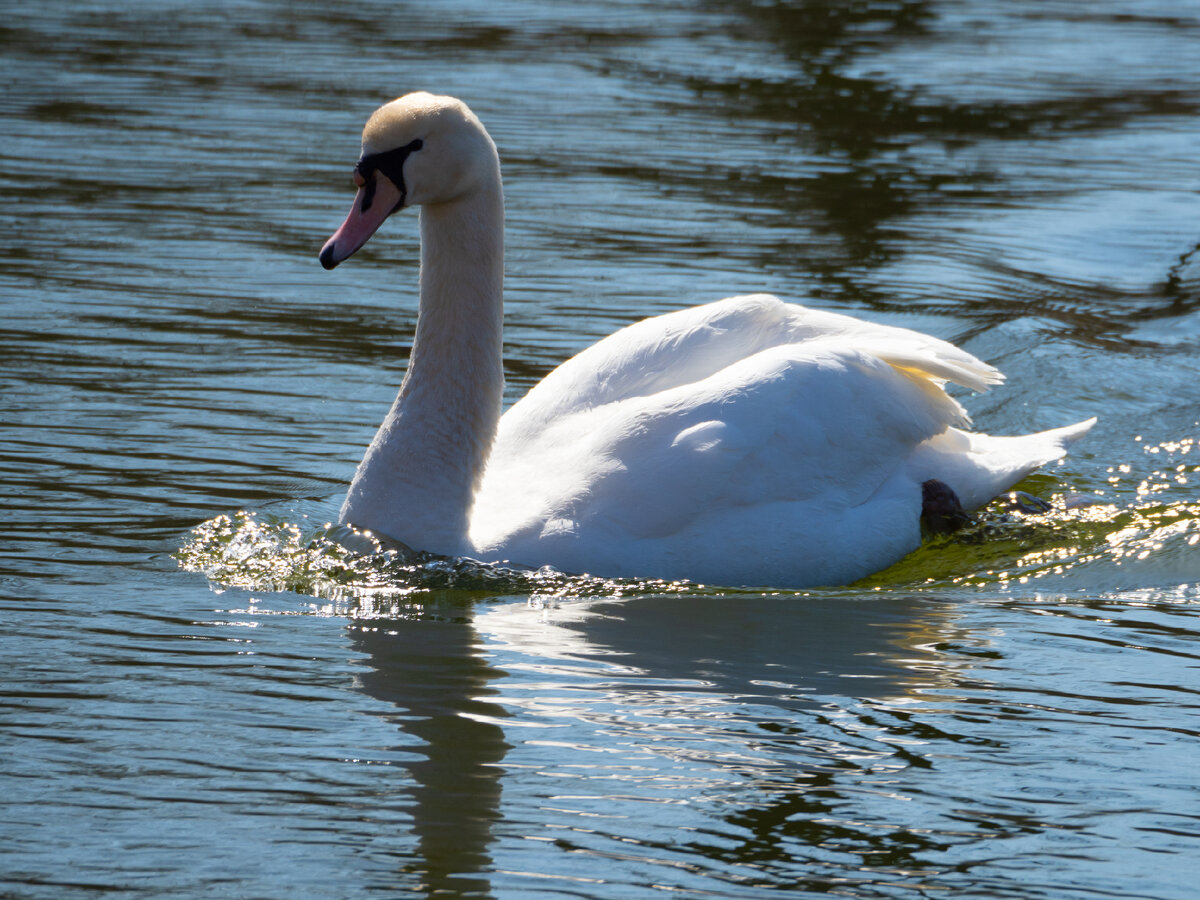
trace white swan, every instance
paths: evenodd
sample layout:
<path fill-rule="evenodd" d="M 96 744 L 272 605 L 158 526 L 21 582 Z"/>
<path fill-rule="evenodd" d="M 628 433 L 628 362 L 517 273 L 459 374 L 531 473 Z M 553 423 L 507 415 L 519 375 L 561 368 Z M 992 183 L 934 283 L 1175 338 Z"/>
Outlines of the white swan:
<path fill-rule="evenodd" d="M 354 179 L 359 189 L 348 217 L 319 253 L 328 269 L 357 251 L 393 211 L 420 204 L 421 259 L 419 316 L 408 369 L 394 404 L 358 468 L 341 511 L 341 520 L 438 553 L 611 576 L 682 577 L 717 584 L 794 586 L 845 583 L 888 566 L 919 545 L 924 482 L 949 485 L 967 509 L 984 504 L 1038 466 L 1061 455 L 1094 421 L 1016 438 L 965 432 L 966 412 L 942 388 L 947 380 L 979 391 L 1003 380 L 997 370 L 947 343 L 918 333 L 788 304 L 768 295 L 741 296 L 652 318 L 618 331 L 560 366 L 502 416 L 503 199 L 496 147 L 475 115 L 457 99 L 416 92 L 384 105 L 367 122 Z"/>

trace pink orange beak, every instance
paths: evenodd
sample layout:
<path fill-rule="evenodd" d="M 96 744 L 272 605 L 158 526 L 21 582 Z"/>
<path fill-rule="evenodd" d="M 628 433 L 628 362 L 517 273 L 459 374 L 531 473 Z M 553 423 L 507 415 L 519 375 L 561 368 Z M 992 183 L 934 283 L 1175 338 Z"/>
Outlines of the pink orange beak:
<path fill-rule="evenodd" d="M 372 183 L 365 180 L 356 171 L 354 180 L 359 187 L 350 211 L 343 223 L 324 245 L 318 257 L 324 269 L 331 269 L 350 256 L 363 246 L 391 213 L 401 204 L 404 198 L 400 190 L 381 172 L 372 173 Z"/>

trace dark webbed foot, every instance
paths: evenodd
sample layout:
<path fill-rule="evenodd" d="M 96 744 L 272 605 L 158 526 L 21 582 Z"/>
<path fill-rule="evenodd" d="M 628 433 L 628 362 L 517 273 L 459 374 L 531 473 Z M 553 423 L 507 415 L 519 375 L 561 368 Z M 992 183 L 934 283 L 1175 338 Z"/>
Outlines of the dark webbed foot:
<path fill-rule="evenodd" d="M 1002 497 L 1007 509 L 1011 511 L 1032 515 L 1038 515 L 1048 513 L 1053 509 L 1053 505 L 1047 501 L 1023 491 L 1012 491 Z"/>
<path fill-rule="evenodd" d="M 935 479 L 930 479 L 922 483 L 922 510 L 920 519 L 922 535 L 949 534 L 972 522 L 967 514 L 955 492 L 945 483 Z"/>

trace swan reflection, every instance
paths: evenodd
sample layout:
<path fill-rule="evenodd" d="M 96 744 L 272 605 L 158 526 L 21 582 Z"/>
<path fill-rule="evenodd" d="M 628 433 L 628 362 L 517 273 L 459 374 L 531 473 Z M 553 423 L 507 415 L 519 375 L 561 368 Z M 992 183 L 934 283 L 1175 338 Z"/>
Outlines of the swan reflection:
<path fill-rule="evenodd" d="M 690 595 L 501 603 L 481 609 L 475 623 L 497 665 L 515 673 L 500 699 L 522 725 L 506 762 L 523 784 L 513 793 L 533 809 L 506 809 L 506 819 L 534 822 L 561 846 L 579 853 L 572 875 L 605 879 L 604 855 L 618 851 L 654 862 L 685 853 L 699 866 L 734 865 L 763 886 L 795 885 L 794 855 L 825 851 L 855 869 L 887 856 L 901 866 L 938 842 L 907 825 L 901 773 L 928 768 L 949 744 L 979 741 L 971 734 L 956 734 L 937 707 L 955 681 L 957 664 L 939 648 L 974 640 L 961 632 L 952 606 L 914 594 L 854 594 L 844 592 L 752 597 Z"/>
<path fill-rule="evenodd" d="M 420 877 L 422 890 L 429 895 L 489 894 L 490 885 L 492 826 L 499 817 L 502 769 L 498 766 L 509 748 L 500 723 L 506 711 L 487 698 L 493 691 L 488 684 L 501 674 L 481 656 L 478 637 L 459 607 L 458 614 L 354 620 L 348 630 L 354 648 L 368 655 L 369 666 L 361 676 L 361 688 L 369 695 L 397 707 L 400 730 L 425 743 L 415 751 L 418 758 L 407 765 L 414 782 L 411 788 L 413 830 L 417 839 L 416 862 L 404 866 L 405 874 Z"/>

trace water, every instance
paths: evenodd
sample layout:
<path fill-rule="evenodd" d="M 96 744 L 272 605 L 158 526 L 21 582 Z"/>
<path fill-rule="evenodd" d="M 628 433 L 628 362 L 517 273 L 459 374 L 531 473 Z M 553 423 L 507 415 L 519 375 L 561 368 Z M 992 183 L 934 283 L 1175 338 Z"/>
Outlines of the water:
<path fill-rule="evenodd" d="M 65 3 L 5 4 L 0 35 L 0 217 L 9 236 L 0 249 L 0 477 L 3 487 L 0 894 L 17 898 L 458 896 L 599 898 L 815 895 L 894 898 L 1191 897 L 1200 871 L 1200 812 L 1195 785 L 1200 646 L 1200 310 L 1200 8 L 1170 2 L 582 3 Z M 315 253 L 346 211 L 361 122 L 379 102 L 416 87 L 462 95 L 488 125 L 503 154 L 509 215 L 507 350 L 510 401 L 566 356 L 637 317 L 756 289 L 952 338 L 1007 372 L 1006 387 L 964 399 L 979 426 L 994 433 L 1050 427 L 1098 414 L 1102 421 L 1073 456 L 1023 486 L 1058 504 L 1045 518 L 993 511 L 968 535 L 934 544 L 863 585 L 797 594 L 575 579 L 392 556 L 342 557 L 322 535 L 401 375 L 414 317 L 416 223 L 399 217 L 349 264 L 325 274 Z M 239 557 L 210 542 L 196 549 L 213 578 L 179 567 L 194 528 L 227 515 Z"/>

